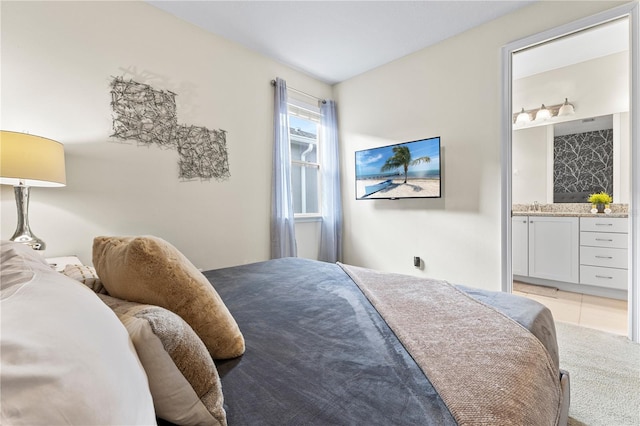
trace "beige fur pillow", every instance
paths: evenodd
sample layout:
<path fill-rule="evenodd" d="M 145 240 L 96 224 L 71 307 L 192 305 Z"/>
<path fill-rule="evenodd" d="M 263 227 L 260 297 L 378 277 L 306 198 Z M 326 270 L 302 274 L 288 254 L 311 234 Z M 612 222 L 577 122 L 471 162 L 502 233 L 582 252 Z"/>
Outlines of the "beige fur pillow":
<path fill-rule="evenodd" d="M 226 359 L 243 355 L 245 347 L 244 339 L 236 322 L 218 294 L 207 279 L 187 258 L 168 242 L 153 236 L 141 237 L 95 237 L 93 245 L 93 263 L 99 277 L 110 295 L 119 298 L 136 302 L 160 306 L 177 314 L 188 323 L 205 344 L 212 357 L 216 359 Z"/>
<path fill-rule="evenodd" d="M 158 417 L 183 426 L 194 425 L 226 425 L 226 414 L 223 407 L 223 397 L 220 380 L 214 363 L 205 346 L 187 323 L 174 313 L 160 307 L 129 302 L 106 295 L 97 295 L 111 308 L 126 327 L 147 375 L 156 413 Z"/>

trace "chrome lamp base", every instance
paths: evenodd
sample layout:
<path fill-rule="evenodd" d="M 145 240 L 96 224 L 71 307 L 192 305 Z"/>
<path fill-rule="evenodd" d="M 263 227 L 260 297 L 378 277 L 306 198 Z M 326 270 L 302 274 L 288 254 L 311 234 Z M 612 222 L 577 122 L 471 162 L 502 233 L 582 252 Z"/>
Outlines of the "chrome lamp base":
<path fill-rule="evenodd" d="M 34 235 L 30 229 L 28 218 L 29 194 L 30 187 L 20 185 L 18 186 L 14 186 L 14 192 L 16 201 L 18 218 L 18 222 L 16 230 L 10 240 L 16 242 L 28 245 L 34 250 L 46 250 L 46 243 Z"/>

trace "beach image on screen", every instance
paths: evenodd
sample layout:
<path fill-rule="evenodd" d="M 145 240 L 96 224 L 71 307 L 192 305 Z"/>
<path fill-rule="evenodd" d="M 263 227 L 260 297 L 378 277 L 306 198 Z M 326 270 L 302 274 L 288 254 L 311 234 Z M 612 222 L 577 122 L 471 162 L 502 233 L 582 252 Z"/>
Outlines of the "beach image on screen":
<path fill-rule="evenodd" d="M 440 146 L 440 137 L 431 138 L 369 149 L 355 152 L 355 160 L 356 168 L 356 199 L 363 199 L 432 198 L 441 197 Z"/>

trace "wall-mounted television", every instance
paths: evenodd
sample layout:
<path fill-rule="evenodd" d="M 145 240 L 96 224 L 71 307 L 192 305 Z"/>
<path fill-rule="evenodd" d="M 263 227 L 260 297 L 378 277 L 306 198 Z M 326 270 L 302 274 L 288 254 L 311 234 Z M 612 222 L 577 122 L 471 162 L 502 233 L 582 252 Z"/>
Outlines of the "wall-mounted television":
<path fill-rule="evenodd" d="M 423 139 L 367 149 L 355 152 L 356 200 L 379 199 L 434 198 L 441 198 L 441 150 L 440 137 L 433 137 L 427 139 Z"/>

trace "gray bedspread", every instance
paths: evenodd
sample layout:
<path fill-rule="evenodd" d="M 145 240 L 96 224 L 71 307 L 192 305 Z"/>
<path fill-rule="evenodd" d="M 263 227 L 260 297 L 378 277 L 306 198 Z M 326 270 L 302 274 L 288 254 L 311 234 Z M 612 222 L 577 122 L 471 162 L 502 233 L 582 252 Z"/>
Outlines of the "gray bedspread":
<path fill-rule="evenodd" d="M 240 326 L 246 340 L 246 353 L 240 358 L 218 363 L 229 425 L 439 425 L 456 424 L 449 411 L 429 381 L 384 321 L 351 279 L 337 265 L 296 258 L 287 258 L 203 272 L 216 289 Z M 459 287 L 469 294 L 509 316 L 534 333 L 543 342 L 557 363 L 557 350 L 553 321 L 548 310 L 537 302 L 507 294 L 489 292 Z"/>

